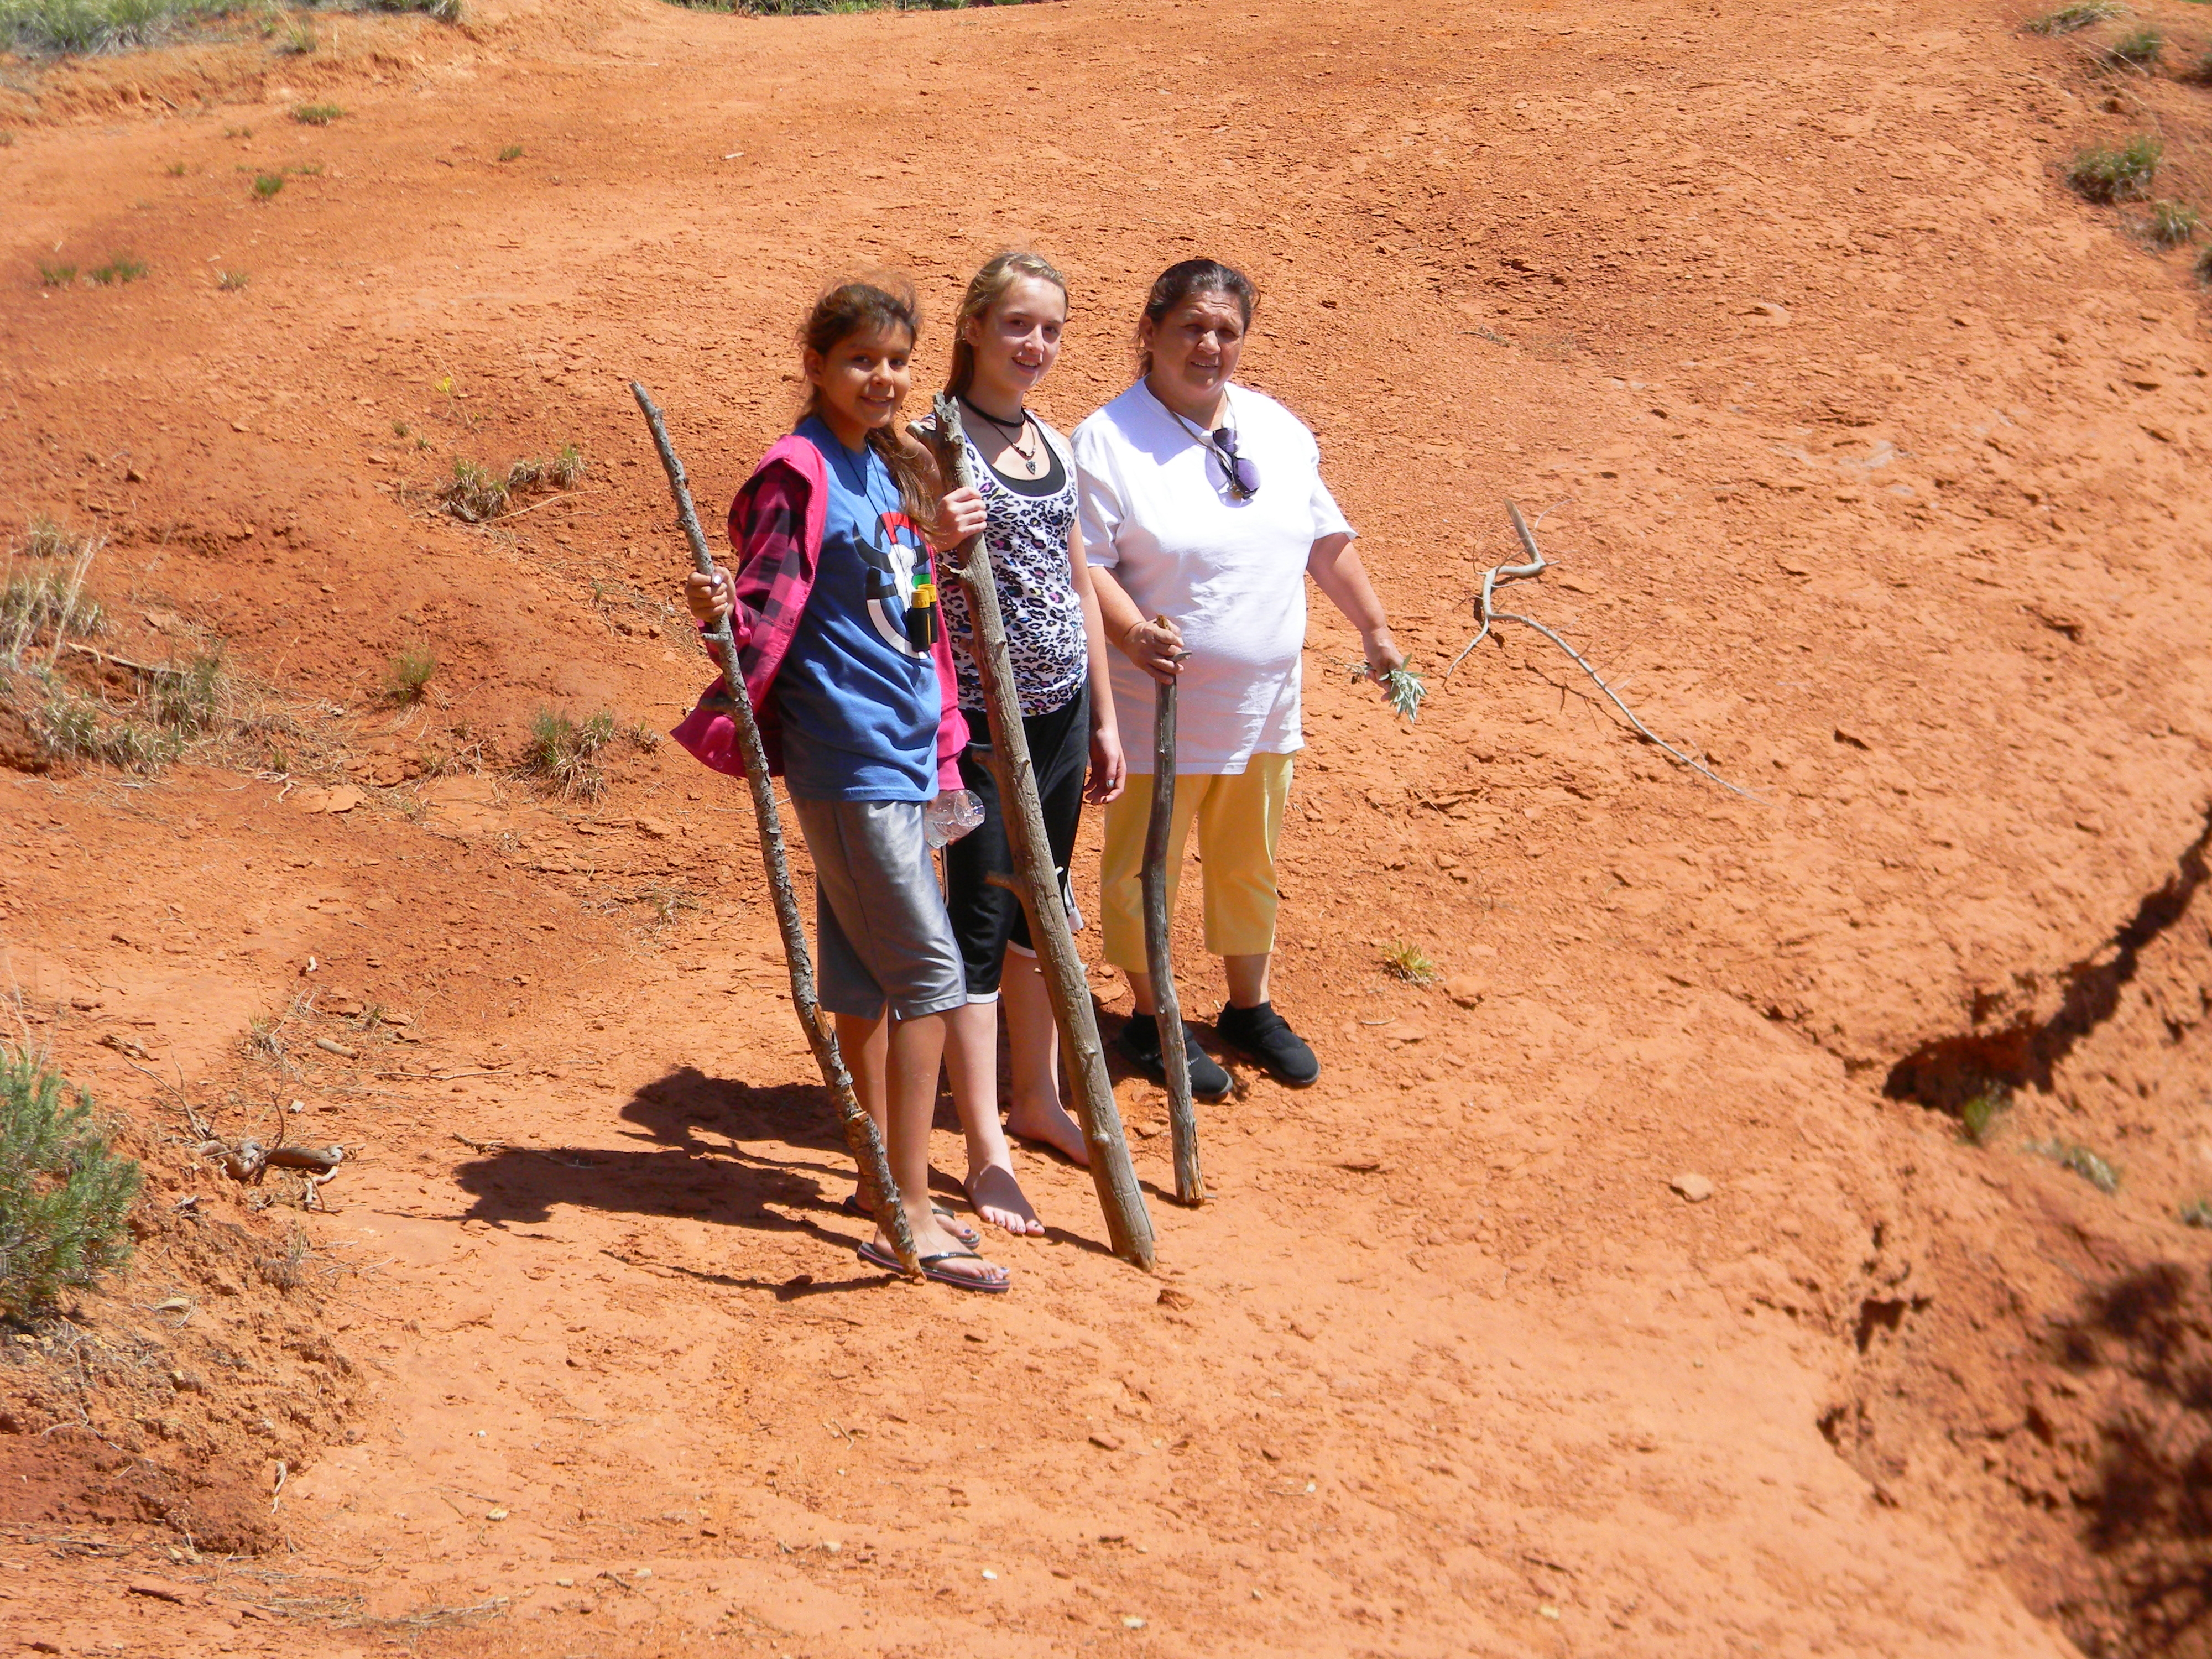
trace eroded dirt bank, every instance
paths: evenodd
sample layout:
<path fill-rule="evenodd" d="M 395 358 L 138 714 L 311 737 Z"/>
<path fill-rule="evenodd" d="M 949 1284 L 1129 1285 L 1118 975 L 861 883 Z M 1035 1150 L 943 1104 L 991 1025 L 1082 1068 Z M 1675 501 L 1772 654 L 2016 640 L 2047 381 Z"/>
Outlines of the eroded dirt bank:
<path fill-rule="evenodd" d="M 2174 1218 L 2212 1186 L 2212 898 L 2203 892 L 2212 727 L 2205 316 L 2180 254 L 2154 256 L 2057 182 L 2075 144 L 2159 122 L 2178 179 L 2201 167 L 2202 89 L 2099 82 L 1996 6 L 1264 8 L 1085 1 L 1001 12 L 754 22 L 641 3 L 488 9 L 467 30 L 343 21 L 308 62 L 210 47 L 64 73 L 6 148 L 0 502 L 96 534 L 109 655 L 155 662 L 225 638 L 251 722 L 150 785 L 105 771 L 0 772 L 0 939 L 26 1033 L 132 1120 L 155 1175 L 138 1267 L 72 1323 L 5 1344 L 0 1624 L 60 1650 L 850 1653 L 2202 1653 L 2209 1239 Z M 1405 638 L 1431 672 L 1464 645 L 1475 571 L 1510 554 L 1500 500 L 1541 508 L 1557 571 L 1524 600 L 1755 799 L 1725 795 L 1631 740 L 1540 641 L 1485 646 L 1404 729 L 1346 688 L 1352 635 L 1315 618 L 1279 995 L 1328 1068 L 1304 1095 L 1251 1078 L 1206 1123 L 1217 1201 L 1192 1214 L 1156 1200 L 1164 1271 L 1146 1279 L 1105 1257 L 1085 1178 L 1031 1158 L 1024 1174 L 1057 1226 L 993 1304 L 887 1285 L 854 1263 L 842 1164 L 787 1006 L 740 802 L 663 746 L 617 740 L 599 801 L 549 799 L 509 773 L 538 707 L 664 729 L 704 677 L 667 604 L 683 559 L 624 380 L 659 394 L 704 501 L 723 501 L 791 409 L 788 331 L 823 276 L 872 260 L 912 270 L 941 319 L 976 260 L 1018 239 L 1052 251 L 1077 283 L 1074 331 L 1042 405 L 1066 424 L 1127 381 L 1126 325 L 1158 266 L 1202 247 L 1251 269 L 1267 295 L 1247 369 L 1310 420 Z M 228 1182 L 191 1152 L 185 1103 L 234 1135 L 283 1117 L 353 1151 L 318 1213 Z M 577 442 L 591 463 L 580 489 L 480 530 L 434 508 L 454 456 L 499 466 Z M 38 264 L 132 253 L 150 273 L 129 285 L 40 289 Z M 422 640 L 441 662 L 422 706 L 383 699 L 389 659 Z M 1144 1174 L 1169 1178 L 1157 1096 L 1126 1081 Z M 1402 940 L 1435 958 L 1450 989 L 1389 980 L 1380 953 Z M 1996 1085 L 2011 1102 L 1982 1147 L 1948 1114 Z M 2033 1146 L 2085 1146 L 2118 1170 L 2110 1195 Z M 2188 44 L 2212 23 L 2180 3 L 2149 10 Z"/>

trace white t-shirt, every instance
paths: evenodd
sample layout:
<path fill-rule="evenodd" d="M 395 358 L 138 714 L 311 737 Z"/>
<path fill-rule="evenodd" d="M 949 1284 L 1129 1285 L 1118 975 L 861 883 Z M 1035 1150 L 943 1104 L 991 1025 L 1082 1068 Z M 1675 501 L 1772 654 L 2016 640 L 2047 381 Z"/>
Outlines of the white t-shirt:
<path fill-rule="evenodd" d="M 1077 426 L 1072 443 L 1079 471 L 1080 528 L 1089 564 L 1109 570 L 1147 618 L 1164 614 L 1179 627 L 1189 656 L 1180 676 L 1177 711 L 1177 774 L 1240 775 L 1254 753 L 1291 753 L 1303 746 L 1298 702 L 1306 618 L 1305 569 L 1314 541 L 1351 528 L 1322 479 L 1314 434 L 1290 411 L 1266 395 L 1231 384 L 1227 395 L 1239 453 L 1257 464 L 1261 487 L 1249 501 L 1231 495 L 1218 456 L 1139 381 Z M 1118 651 L 1109 653 L 1118 724 L 1132 774 L 1152 771 L 1154 682 Z"/>

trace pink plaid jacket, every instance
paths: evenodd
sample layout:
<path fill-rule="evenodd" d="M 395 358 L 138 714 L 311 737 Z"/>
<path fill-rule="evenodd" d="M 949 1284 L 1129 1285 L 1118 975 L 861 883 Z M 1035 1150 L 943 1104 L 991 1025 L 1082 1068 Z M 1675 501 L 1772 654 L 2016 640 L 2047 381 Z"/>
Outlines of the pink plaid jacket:
<path fill-rule="evenodd" d="M 783 774 L 780 722 L 771 690 L 808 603 L 820 558 L 827 514 L 827 471 L 822 454 L 810 441 L 793 433 L 774 444 L 733 500 L 728 520 L 729 539 L 738 557 L 732 624 L 746 690 L 755 708 L 772 776 Z M 718 677 L 671 736 L 704 765 L 735 777 L 745 775 L 722 680 Z M 946 630 L 940 626 L 933 648 L 942 708 L 937 748 L 940 789 L 961 788 L 957 761 L 969 733 L 958 706 L 957 684 Z M 935 551 L 931 550 L 932 580 L 935 580 Z"/>

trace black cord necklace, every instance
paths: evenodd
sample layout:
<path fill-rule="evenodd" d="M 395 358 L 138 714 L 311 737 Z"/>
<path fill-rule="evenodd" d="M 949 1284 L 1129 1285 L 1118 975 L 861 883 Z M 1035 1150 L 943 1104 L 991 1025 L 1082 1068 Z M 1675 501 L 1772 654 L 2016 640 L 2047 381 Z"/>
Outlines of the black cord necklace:
<path fill-rule="evenodd" d="M 1025 408 L 1022 409 L 1019 419 L 1012 423 L 1002 421 L 974 404 L 963 393 L 959 400 L 965 408 L 1007 435 L 1009 447 L 1022 461 L 1026 477 L 1036 477 L 1042 470 L 1041 458 L 1023 449 L 1022 445 L 1034 418 Z"/>

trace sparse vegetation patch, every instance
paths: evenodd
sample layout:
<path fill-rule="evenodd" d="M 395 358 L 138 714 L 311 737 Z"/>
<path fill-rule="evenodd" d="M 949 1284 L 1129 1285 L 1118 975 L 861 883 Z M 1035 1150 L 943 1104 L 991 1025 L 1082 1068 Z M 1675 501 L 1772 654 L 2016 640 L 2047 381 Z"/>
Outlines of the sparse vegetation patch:
<path fill-rule="evenodd" d="M 454 459 L 453 477 L 440 489 L 438 500 L 451 515 L 470 525 L 486 522 L 511 510 L 515 496 L 545 489 L 564 490 L 573 488 L 583 477 L 587 464 L 579 447 L 568 443 L 550 460 L 528 459 L 514 461 L 503 478 L 480 465 L 460 457 Z"/>
<path fill-rule="evenodd" d="M 282 173 L 263 173 L 257 174 L 252 188 L 255 195 L 264 200 L 274 198 L 284 188 L 285 178 Z"/>
<path fill-rule="evenodd" d="M 2076 0 L 2026 25 L 2028 32 L 2050 36 L 2074 33 L 2101 22 L 2128 15 L 2126 7 L 2115 0 Z"/>
<path fill-rule="evenodd" d="M 296 122 L 314 126 L 325 126 L 340 118 L 345 112 L 341 107 L 334 104 L 307 104 L 296 106 L 291 112 L 292 117 Z"/>
<path fill-rule="evenodd" d="M 50 264 L 41 261 L 39 267 L 41 285 L 48 288 L 66 287 L 75 283 L 78 275 L 77 267 L 72 264 Z"/>
<path fill-rule="evenodd" d="M 2139 198 L 2146 194 L 2158 168 L 2163 149 L 2159 140 L 2150 134 L 2139 134 L 2118 147 L 2094 147 L 2078 153 L 2069 168 L 2068 179 L 2075 190 L 2088 200 L 2105 203 Z"/>
<path fill-rule="evenodd" d="M 89 278 L 94 284 L 104 286 L 127 283 L 144 277 L 149 270 L 147 264 L 128 255 L 113 256 L 106 264 L 96 268 L 88 273 Z"/>
<path fill-rule="evenodd" d="M 0 1046 L 0 1310 L 20 1318 L 48 1306 L 64 1287 L 85 1285 L 126 1261 L 131 1249 L 125 1219 L 141 1184 L 142 1172 L 136 1161 L 118 1155 L 94 1117 L 92 1100 L 27 1052 Z"/>
<path fill-rule="evenodd" d="M 2009 1091 L 2000 1084 L 1991 1083 L 1966 1102 L 1960 1109 L 1960 1137 L 1975 1146 L 1987 1146 L 1994 1137 L 2000 1122 L 2010 1105 Z"/>
<path fill-rule="evenodd" d="M 614 715 L 602 711 L 580 724 L 565 714 L 542 707 L 533 716 L 530 738 L 525 749 L 520 769 L 552 792 L 567 798 L 596 799 L 604 793 L 605 779 L 595 759 L 617 733 Z"/>
<path fill-rule="evenodd" d="M 386 690 L 392 701 L 405 706 L 421 701 L 438 666 L 436 657 L 428 644 L 418 641 L 406 646 L 390 660 Z"/>
<path fill-rule="evenodd" d="M 2048 1140 L 2028 1143 L 2027 1150 L 2047 1158 L 2082 1177 L 2100 1192 L 2108 1195 L 2118 1192 L 2119 1175 L 2107 1161 L 2086 1146 L 2054 1138 Z"/>
<path fill-rule="evenodd" d="M 2165 45 L 2164 36 L 2156 28 L 2146 28 L 2134 32 L 2108 48 L 2112 58 L 2124 65 L 2146 70 L 2154 66 L 2161 58 Z"/>
<path fill-rule="evenodd" d="M 1384 955 L 1383 964 L 1386 971 L 1395 977 L 1411 984 L 1423 986 L 1433 983 L 1437 975 L 1432 960 L 1415 945 L 1396 942 Z"/>
<path fill-rule="evenodd" d="M 2159 200 L 2149 204 L 2144 232 L 2152 241 L 2163 247 L 2180 246 L 2194 240 L 2199 226 L 2200 216 L 2195 208 L 2179 202 Z"/>

